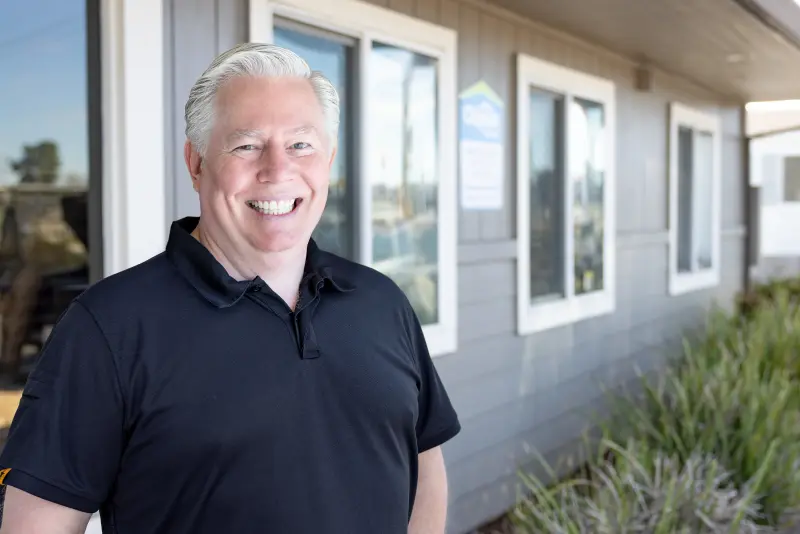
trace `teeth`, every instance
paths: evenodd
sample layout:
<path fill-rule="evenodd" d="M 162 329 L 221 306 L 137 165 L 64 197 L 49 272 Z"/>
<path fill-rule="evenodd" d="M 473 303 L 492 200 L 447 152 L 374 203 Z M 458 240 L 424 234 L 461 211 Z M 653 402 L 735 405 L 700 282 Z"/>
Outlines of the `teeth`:
<path fill-rule="evenodd" d="M 248 204 L 251 208 L 255 209 L 260 212 L 269 215 L 284 215 L 294 210 L 295 200 L 286 200 L 276 201 L 272 201 L 249 201 Z"/>

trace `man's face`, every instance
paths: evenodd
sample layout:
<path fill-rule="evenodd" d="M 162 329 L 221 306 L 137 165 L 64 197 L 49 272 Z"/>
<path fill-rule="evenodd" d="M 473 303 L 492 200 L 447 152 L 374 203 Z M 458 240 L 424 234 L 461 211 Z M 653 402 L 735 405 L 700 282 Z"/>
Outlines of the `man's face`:
<path fill-rule="evenodd" d="M 334 157 L 326 134 L 323 112 L 309 82 L 305 79 L 236 77 L 222 86 L 216 96 L 213 126 L 203 162 L 188 143 L 186 153 L 195 188 L 199 193 L 202 215 L 205 224 L 241 252 L 279 252 L 299 247 L 305 247 L 322 214 L 327 198 L 330 166 Z"/>

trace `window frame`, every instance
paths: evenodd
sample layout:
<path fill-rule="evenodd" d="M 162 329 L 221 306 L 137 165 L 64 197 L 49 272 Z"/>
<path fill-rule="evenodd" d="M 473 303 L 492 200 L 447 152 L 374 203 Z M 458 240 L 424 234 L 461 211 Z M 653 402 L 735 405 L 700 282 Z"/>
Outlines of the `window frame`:
<path fill-rule="evenodd" d="M 671 297 L 718 286 L 720 282 L 721 240 L 721 164 L 722 130 L 719 116 L 673 101 L 669 108 L 669 274 L 668 289 Z M 691 273 L 679 273 L 678 268 L 678 231 L 679 215 L 678 211 L 679 187 L 679 127 L 687 127 L 695 131 L 711 133 L 713 150 L 712 161 L 713 165 L 712 178 L 712 231 L 711 242 L 712 264 L 711 268 Z"/>
<path fill-rule="evenodd" d="M 517 329 L 519 335 L 527 335 L 612 313 L 615 309 L 616 256 L 615 201 L 616 177 L 616 87 L 612 81 L 523 54 L 517 54 L 517 218 Z M 562 95 L 565 100 L 565 123 L 562 129 L 564 167 L 564 244 L 565 296 L 557 300 L 533 303 L 530 297 L 530 215 L 529 186 L 530 162 L 529 154 L 530 138 L 530 91 L 532 87 L 549 91 Z M 574 292 L 574 246 L 573 185 L 569 178 L 570 172 L 568 155 L 570 150 L 568 126 L 571 103 L 576 97 L 603 104 L 606 135 L 606 165 L 603 188 L 604 229 L 603 246 L 603 290 L 576 296 Z"/>
<path fill-rule="evenodd" d="M 373 40 L 434 57 L 438 60 L 437 92 L 438 100 L 438 203 L 438 323 L 422 326 L 429 351 L 433 357 L 457 351 L 457 239 L 456 140 L 457 34 L 452 30 L 357 0 L 342 0 L 334 3 L 323 0 L 249 0 L 249 42 L 273 42 L 273 18 L 278 17 L 358 39 L 356 91 L 358 95 L 354 141 L 357 155 L 353 163 L 358 194 L 355 223 L 358 239 L 354 246 L 360 263 L 372 267 L 372 189 L 367 176 L 371 132 L 366 113 L 369 100 L 369 77 L 361 74 L 370 70 L 368 60 Z"/>
<path fill-rule="evenodd" d="M 103 276 L 107 277 L 141 263 L 162 252 L 167 242 L 168 228 L 166 195 L 167 177 L 164 64 L 165 60 L 164 13 L 163 0 L 100 0 L 101 109 L 102 138 L 100 150 L 102 175 Z"/>

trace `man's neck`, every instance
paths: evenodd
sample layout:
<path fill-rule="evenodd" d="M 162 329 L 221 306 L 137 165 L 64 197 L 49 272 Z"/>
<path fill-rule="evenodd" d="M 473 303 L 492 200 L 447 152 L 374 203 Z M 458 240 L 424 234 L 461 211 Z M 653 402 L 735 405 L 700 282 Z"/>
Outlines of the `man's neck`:
<path fill-rule="evenodd" d="M 289 250 L 279 253 L 237 253 L 236 249 L 229 250 L 219 245 L 213 234 L 204 227 L 201 220 L 191 235 L 204 245 L 225 269 L 231 277 L 237 280 L 249 280 L 258 276 L 268 284 L 270 288 L 288 304 L 290 308 L 294 309 L 299 296 L 299 287 L 303 274 L 306 258 L 306 248 L 295 250 Z"/>

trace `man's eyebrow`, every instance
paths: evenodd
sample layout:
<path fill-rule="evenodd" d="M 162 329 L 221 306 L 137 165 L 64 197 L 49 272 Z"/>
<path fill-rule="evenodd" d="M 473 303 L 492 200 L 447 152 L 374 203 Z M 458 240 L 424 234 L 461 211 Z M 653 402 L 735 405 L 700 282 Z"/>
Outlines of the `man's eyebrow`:
<path fill-rule="evenodd" d="M 263 131 L 258 129 L 237 129 L 225 138 L 229 140 L 237 138 L 246 137 L 259 137 L 263 136 Z"/>
<path fill-rule="evenodd" d="M 318 129 L 314 126 L 309 124 L 307 125 L 303 125 L 299 127 L 288 130 L 288 133 L 292 135 L 296 135 L 310 133 L 316 133 Z"/>

